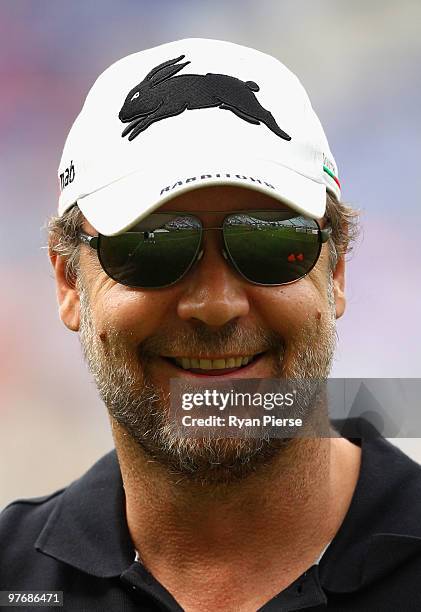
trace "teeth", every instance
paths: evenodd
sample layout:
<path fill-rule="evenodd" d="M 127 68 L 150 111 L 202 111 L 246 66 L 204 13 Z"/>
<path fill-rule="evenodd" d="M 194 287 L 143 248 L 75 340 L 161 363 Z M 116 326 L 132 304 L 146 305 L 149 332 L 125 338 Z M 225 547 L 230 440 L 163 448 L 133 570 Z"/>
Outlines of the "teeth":
<path fill-rule="evenodd" d="M 226 359 L 221 358 L 210 360 L 212 359 L 201 359 L 181 357 L 175 358 L 176 364 L 184 369 L 202 369 L 206 370 L 217 369 L 236 368 L 246 365 L 252 361 L 255 355 L 247 356 L 230 357 Z"/>
<path fill-rule="evenodd" d="M 226 360 L 224 359 L 215 359 L 217 360 L 212 360 L 212 368 L 217 369 L 224 369 L 226 366 Z"/>
<path fill-rule="evenodd" d="M 200 369 L 212 369 L 212 360 L 204 359 L 200 359 Z"/>

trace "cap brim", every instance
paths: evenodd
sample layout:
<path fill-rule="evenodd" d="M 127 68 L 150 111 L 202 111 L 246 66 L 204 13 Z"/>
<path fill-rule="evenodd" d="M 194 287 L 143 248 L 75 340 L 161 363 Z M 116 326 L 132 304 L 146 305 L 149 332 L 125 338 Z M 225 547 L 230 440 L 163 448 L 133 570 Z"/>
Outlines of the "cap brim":
<path fill-rule="evenodd" d="M 264 193 L 300 213 L 315 219 L 324 217 L 326 202 L 326 185 L 302 175 L 284 166 L 268 160 L 243 160 L 236 157 L 235 162 L 207 161 L 201 159 L 188 161 L 184 159 L 182 165 L 161 167 L 154 172 L 139 170 L 112 183 L 84 197 L 78 199 L 77 203 L 82 212 L 91 225 L 102 235 L 114 235 L 126 230 L 158 208 L 167 201 L 186 192 L 205 187 L 221 185 L 231 185 L 246 188 Z"/>

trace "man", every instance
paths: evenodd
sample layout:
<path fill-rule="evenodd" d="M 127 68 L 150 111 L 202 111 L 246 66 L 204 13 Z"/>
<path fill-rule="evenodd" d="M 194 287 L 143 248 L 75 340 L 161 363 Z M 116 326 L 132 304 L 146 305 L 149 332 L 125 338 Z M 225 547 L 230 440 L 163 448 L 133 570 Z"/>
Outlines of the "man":
<path fill-rule="evenodd" d="M 344 610 L 413 610 L 420 609 L 421 527 L 414 509 L 420 507 L 421 469 L 382 438 L 301 437 L 182 436 L 171 411 L 171 380 L 186 383 L 258 379 L 315 380 L 328 377 L 335 348 L 335 320 L 344 313 L 344 258 L 355 230 L 355 213 L 340 202 L 340 186 L 335 163 L 322 128 L 299 81 L 279 61 L 257 51 L 221 41 L 194 39 L 167 44 L 126 57 L 106 70 L 95 83 L 67 139 L 59 170 L 60 191 L 59 216 L 50 221 L 50 257 L 55 273 L 61 321 L 71 330 L 79 332 L 84 355 L 109 414 L 116 449 L 70 486 L 45 498 L 17 501 L 5 509 L 0 520 L 0 589 L 62 591 L 65 611 L 145 610 L 235 611 L 319 609 Z"/>

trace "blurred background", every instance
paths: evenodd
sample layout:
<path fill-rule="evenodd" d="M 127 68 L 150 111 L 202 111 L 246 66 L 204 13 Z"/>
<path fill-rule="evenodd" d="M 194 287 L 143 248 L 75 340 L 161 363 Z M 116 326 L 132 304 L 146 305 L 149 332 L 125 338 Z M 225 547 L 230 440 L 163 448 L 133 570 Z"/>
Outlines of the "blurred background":
<path fill-rule="evenodd" d="M 13 499 L 47 494 L 76 478 L 112 446 L 107 417 L 82 359 L 77 335 L 68 331 L 59 320 L 53 279 L 45 249 L 46 235 L 42 228 L 48 216 L 56 211 L 58 191 L 56 171 L 66 136 L 93 81 L 108 65 L 127 54 L 184 37 L 205 37 L 227 40 L 255 48 L 276 56 L 300 77 L 324 126 L 339 168 L 344 199 L 362 210 L 363 237 L 349 261 L 347 277 L 348 309 L 338 324 L 339 345 L 332 377 L 421 378 L 421 281 L 420 130 L 421 88 L 421 3 L 417 0 L 353 0 L 235 0 L 194 1 L 190 0 L 75 0 L 66 3 L 49 0 L 0 0 L 0 196 L 1 208 L 0 235 L 0 508 Z M 421 462 L 421 439 L 409 438 L 392 441 Z"/>

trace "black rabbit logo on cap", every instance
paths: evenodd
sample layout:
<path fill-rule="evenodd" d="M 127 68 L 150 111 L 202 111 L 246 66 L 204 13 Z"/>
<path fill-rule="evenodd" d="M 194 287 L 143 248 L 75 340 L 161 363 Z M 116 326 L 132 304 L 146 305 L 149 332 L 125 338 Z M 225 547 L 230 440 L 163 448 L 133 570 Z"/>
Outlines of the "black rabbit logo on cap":
<path fill-rule="evenodd" d="M 278 126 L 272 114 L 260 104 L 254 93 L 259 91 L 259 86 L 253 81 L 244 82 L 237 78 L 228 75 L 207 73 L 206 75 L 186 74 L 171 78 L 191 62 L 176 64 L 186 56 L 182 55 L 176 58 L 171 59 L 153 68 L 141 82 L 129 92 L 119 113 L 119 119 L 124 123 L 129 123 L 122 133 L 123 138 L 130 133 L 128 140 L 132 140 L 156 121 L 178 115 L 187 110 L 216 107 L 231 111 L 240 118 L 250 123 L 258 125 L 263 122 L 274 134 L 288 141 L 292 138 Z"/>

